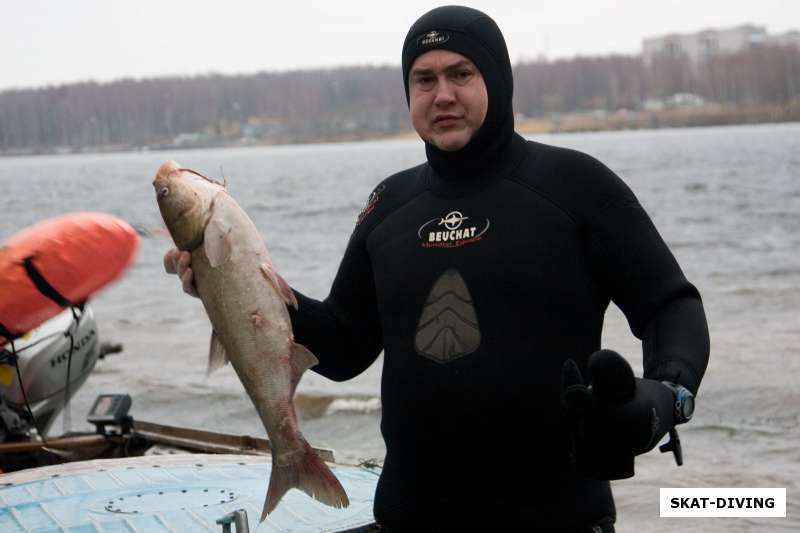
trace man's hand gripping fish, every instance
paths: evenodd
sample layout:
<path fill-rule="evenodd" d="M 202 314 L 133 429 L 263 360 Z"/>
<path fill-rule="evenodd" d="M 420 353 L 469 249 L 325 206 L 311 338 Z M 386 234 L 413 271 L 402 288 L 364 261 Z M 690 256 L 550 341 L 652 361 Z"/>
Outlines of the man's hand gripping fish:
<path fill-rule="evenodd" d="M 325 463 L 317 456 L 300 432 L 293 402 L 296 387 L 304 371 L 318 363 L 316 357 L 302 345 L 295 343 L 286 304 L 297 307 L 296 297 L 288 285 L 273 268 L 264 243 L 254 224 L 222 185 L 169 161 L 161 166 L 153 182 L 160 211 L 177 247 L 191 252 L 191 264 L 197 290 L 213 326 L 210 348 L 209 373 L 230 361 L 254 404 L 268 434 L 272 448 L 272 471 L 261 519 L 271 512 L 289 488 L 298 488 L 321 502 L 334 507 L 345 507 L 350 503 L 344 489 Z"/>

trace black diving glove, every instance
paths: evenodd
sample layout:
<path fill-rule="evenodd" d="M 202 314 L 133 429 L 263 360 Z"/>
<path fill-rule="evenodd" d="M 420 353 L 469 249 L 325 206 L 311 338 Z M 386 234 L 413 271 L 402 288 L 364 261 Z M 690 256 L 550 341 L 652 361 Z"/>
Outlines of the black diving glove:
<path fill-rule="evenodd" d="M 652 449 L 675 424 L 675 394 L 667 385 L 659 381 L 634 377 L 632 368 L 622 356 L 610 350 L 600 350 L 591 355 L 588 362 L 588 380 L 586 384 L 577 365 L 572 359 L 566 361 L 562 369 L 562 388 L 561 401 L 573 429 L 574 457 L 577 472 L 592 478 L 610 480 L 628 478 L 634 476 L 634 457 Z"/>

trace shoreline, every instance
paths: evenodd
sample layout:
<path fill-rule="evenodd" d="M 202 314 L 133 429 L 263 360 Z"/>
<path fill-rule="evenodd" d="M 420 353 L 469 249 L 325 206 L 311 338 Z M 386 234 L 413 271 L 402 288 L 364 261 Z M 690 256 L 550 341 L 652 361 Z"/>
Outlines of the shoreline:
<path fill-rule="evenodd" d="M 612 112 L 606 111 L 592 111 L 576 112 L 554 115 L 548 118 L 528 118 L 518 121 L 516 128 L 519 133 L 563 133 L 676 128 L 784 123 L 800 121 L 800 101 L 785 105 L 753 104 L 744 106 L 727 104 L 705 104 L 701 106 L 678 106 L 656 111 L 631 110 L 623 109 Z"/>
<path fill-rule="evenodd" d="M 706 104 L 699 106 L 679 106 L 656 111 L 630 110 L 624 109 L 613 111 L 595 110 L 553 114 L 548 117 L 530 117 L 518 116 L 515 121 L 515 130 L 521 134 L 546 134 L 677 128 L 769 124 L 800 122 L 800 100 L 783 105 L 757 104 L 744 105 L 720 104 Z M 61 147 L 0 150 L 0 157 L 20 157 L 46 155 L 100 154 L 108 153 L 253 147 L 401 140 L 411 140 L 419 138 L 413 130 L 379 133 L 373 132 L 354 132 L 301 139 L 291 138 L 277 138 L 256 140 L 230 139 L 209 140 L 195 144 L 175 143 L 156 143 L 145 146 L 116 145 L 98 146 L 88 146 L 79 148 Z"/>

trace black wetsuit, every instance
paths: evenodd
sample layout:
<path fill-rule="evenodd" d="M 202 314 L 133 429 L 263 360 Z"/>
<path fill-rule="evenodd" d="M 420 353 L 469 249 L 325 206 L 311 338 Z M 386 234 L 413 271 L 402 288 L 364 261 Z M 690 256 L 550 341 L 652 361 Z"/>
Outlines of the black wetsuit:
<path fill-rule="evenodd" d="M 501 522 L 538 531 L 579 531 L 599 522 L 613 522 L 615 512 L 609 482 L 581 478 L 571 462 L 569 433 L 560 402 L 562 364 L 571 357 L 585 371 L 588 356 L 600 348 L 604 312 L 612 299 L 623 310 L 634 334 L 645 341 L 645 377 L 677 381 L 696 392 L 708 359 L 708 334 L 698 291 L 689 282 L 629 188 L 603 164 L 582 153 L 526 141 L 513 132 L 511 65 L 501 32 L 487 15 L 469 8 L 448 5 L 425 14 L 411 27 L 402 53 L 405 80 L 414 58 L 432 48 L 445 48 L 474 60 L 487 86 L 488 110 L 484 124 L 463 149 L 446 153 L 426 143 L 427 163 L 390 176 L 373 191 L 352 235 L 329 296 L 321 303 L 298 294 L 299 311 L 291 311 L 295 337 L 320 358 L 315 371 L 334 380 L 348 380 L 366 369 L 384 349 L 381 430 L 388 449 L 375 500 L 375 517 L 391 530 L 494 529 Z"/>
<path fill-rule="evenodd" d="M 521 521 L 577 529 L 594 520 L 615 515 L 608 482 L 582 479 L 570 472 L 566 432 L 559 402 L 561 367 L 571 357 L 584 369 L 587 357 L 600 347 L 603 316 L 611 299 L 624 311 L 634 333 L 640 337 L 663 309 L 689 307 L 687 320 L 696 322 L 702 315 L 698 293 L 688 281 L 629 188 L 604 165 L 582 153 L 526 141 L 515 135 L 492 179 L 448 181 L 437 175 L 428 163 L 389 177 L 376 188 L 353 234 L 328 299 L 321 303 L 300 297 L 300 312 L 292 313 L 296 337 L 321 359 L 315 371 L 334 380 L 348 380 L 366 369 L 384 348 L 382 431 L 388 451 L 375 502 L 376 518 L 389 523 L 418 519 L 421 512 L 462 513 L 496 508 L 501 516 L 518 515 Z M 653 353 L 647 365 L 650 377 L 676 378 L 695 391 L 705 366 L 703 355 L 689 353 L 676 360 Z"/>

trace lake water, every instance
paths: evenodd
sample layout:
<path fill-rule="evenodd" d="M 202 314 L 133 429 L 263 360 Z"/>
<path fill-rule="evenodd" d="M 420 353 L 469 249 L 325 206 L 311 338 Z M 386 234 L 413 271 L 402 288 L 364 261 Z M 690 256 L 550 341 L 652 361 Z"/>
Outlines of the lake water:
<path fill-rule="evenodd" d="M 678 469 L 669 455 L 653 452 L 637 459 L 637 477 L 615 483 L 620 532 L 655 531 L 735 531 L 800 530 L 800 253 L 800 124 L 537 136 L 538 141 L 585 150 L 613 168 L 633 189 L 704 299 L 712 341 L 711 363 L 699 395 L 696 418 L 681 431 L 686 464 Z M 424 160 L 423 146 L 414 140 L 364 143 L 87 155 L 0 158 L 0 240 L 41 219 L 80 209 L 108 212 L 146 229 L 163 227 L 150 182 L 159 165 L 169 157 L 211 176 L 227 175 L 230 190 L 262 230 L 277 269 L 288 282 L 311 297 L 326 296 L 357 215 L 373 186 L 387 175 Z M 126 276 L 99 295 L 92 303 L 103 340 L 123 343 L 125 353 L 102 360 L 72 403 L 73 430 L 85 428 L 84 416 L 96 395 L 103 392 L 131 393 L 134 418 L 259 436 L 265 434 L 231 367 L 205 377 L 210 326 L 199 301 L 182 295 L 176 278 L 163 273 L 162 256 L 171 243 L 164 237 L 143 237 L 137 260 Z M 299 387 L 303 431 L 314 445 L 335 448 L 339 461 L 352 462 L 384 456 L 379 433 L 381 360 L 356 379 L 343 383 L 333 383 L 309 371 Z M 787 487 L 787 519 L 659 519 L 659 487 L 705 487 Z M 618 310 L 611 307 L 604 333 L 604 346 L 622 352 L 641 373 L 641 349 Z M 63 429 L 57 420 L 53 432 Z"/>

